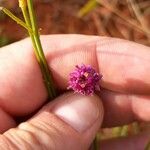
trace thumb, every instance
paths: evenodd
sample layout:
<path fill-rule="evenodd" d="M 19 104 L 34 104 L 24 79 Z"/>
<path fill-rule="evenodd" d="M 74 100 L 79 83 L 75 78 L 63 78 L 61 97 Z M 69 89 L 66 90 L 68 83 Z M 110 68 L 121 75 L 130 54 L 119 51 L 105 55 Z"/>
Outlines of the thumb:
<path fill-rule="evenodd" d="M 72 149 L 73 150 L 79 150 L 88 149 L 92 142 L 94 138 L 97 131 L 98 131 L 103 119 L 103 107 L 100 99 L 97 95 L 91 96 L 85 96 L 77 94 L 70 93 L 59 97 L 42 108 L 36 115 L 26 122 L 19 125 L 17 128 L 11 129 L 4 133 L 0 138 L 0 150 L 6 149 L 10 147 L 16 149 L 29 149 L 34 150 L 32 149 L 40 150 L 44 149 L 45 150 L 53 149 L 59 150 L 63 149 L 68 150 Z"/>

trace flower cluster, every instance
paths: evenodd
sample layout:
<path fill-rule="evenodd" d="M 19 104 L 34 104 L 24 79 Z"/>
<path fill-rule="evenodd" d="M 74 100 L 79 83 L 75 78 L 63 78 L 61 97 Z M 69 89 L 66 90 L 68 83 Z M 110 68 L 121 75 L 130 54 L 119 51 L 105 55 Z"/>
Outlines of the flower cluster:
<path fill-rule="evenodd" d="M 72 89 L 76 92 L 80 93 L 84 95 L 92 95 L 96 90 L 99 91 L 100 89 L 99 82 L 102 77 L 103 76 L 99 74 L 89 65 L 85 66 L 84 64 L 80 66 L 77 65 L 75 69 L 71 74 L 70 72 L 70 77 L 68 89 Z"/>

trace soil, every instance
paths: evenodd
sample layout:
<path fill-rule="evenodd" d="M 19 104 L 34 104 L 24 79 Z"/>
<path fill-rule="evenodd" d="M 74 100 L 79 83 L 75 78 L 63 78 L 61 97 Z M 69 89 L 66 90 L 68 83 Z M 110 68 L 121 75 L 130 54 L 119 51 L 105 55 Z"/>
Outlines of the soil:
<path fill-rule="evenodd" d="M 50 34 L 71 33 L 82 34 L 95 35 L 108 36 L 117 37 L 134 41 L 147 45 L 150 44 L 146 34 L 139 31 L 134 27 L 129 25 L 126 21 L 117 16 L 106 8 L 102 6 L 97 7 L 91 11 L 85 16 L 80 19 L 77 15 L 79 11 L 85 4 L 88 0 L 64 0 L 66 1 L 58 0 L 34 0 L 34 6 L 36 11 L 38 24 L 41 34 Z M 6 37 L 11 41 L 16 41 L 25 37 L 28 36 L 27 32 L 8 17 L 0 14 L 0 35 L 5 38 L 7 43 Z M 128 9 L 128 4 L 123 1 L 119 1 L 116 3 L 117 0 L 110 1 L 112 5 L 116 4 L 116 7 L 120 10 L 122 14 L 129 18 L 129 20 L 133 19 L 137 22 L 136 18 L 132 11 L 132 14 L 129 8 Z M 18 1 L 14 0 L 8 1 L 0 0 L 0 4 L 6 7 L 12 11 L 16 15 L 22 19 L 21 11 L 18 7 Z M 150 13 L 146 13 L 148 8 L 150 5 L 147 0 L 138 1 L 145 18 L 147 25 L 150 25 Z"/>
<path fill-rule="evenodd" d="M 83 5 L 85 2 L 85 0 L 79 0 L 81 1 L 74 0 L 68 1 L 70 0 L 66 0 L 62 2 L 61 0 L 48 0 L 43 1 L 37 0 L 34 6 L 36 11 L 38 24 L 40 29 L 41 34 L 49 34 L 70 33 L 91 34 L 97 34 L 96 28 L 91 18 L 87 17 L 83 19 L 79 19 L 76 15 L 78 11 Z M 5 16 L 0 21 L 0 26 L 2 30 L 0 35 L 4 35 L 8 37 L 12 40 L 14 41 L 18 40 L 27 36 L 27 34 L 25 30 L 14 22 L 9 17 Z M 11 4 L 5 4 L 7 8 L 10 8 L 17 16 L 21 17 L 21 13 L 16 2 L 16 0 L 12 0 Z"/>

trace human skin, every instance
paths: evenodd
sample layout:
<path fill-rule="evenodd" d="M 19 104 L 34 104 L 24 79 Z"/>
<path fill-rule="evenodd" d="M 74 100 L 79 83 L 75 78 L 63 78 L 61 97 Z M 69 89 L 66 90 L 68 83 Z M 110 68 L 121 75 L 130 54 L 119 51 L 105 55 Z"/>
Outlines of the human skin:
<path fill-rule="evenodd" d="M 10 148 L 15 149 L 19 148 L 26 149 L 26 148 L 33 149 L 71 149 L 88 149 L 93 140 L 96 133 L 100 127 L 111 127 L 126 124 L 135 121 L 139 121 L 150 122 L 150 97 L 149 93 L 150 89 L 150 48 L 139 44 L 119 39 L 105 37 L 76 35 L 50 35 L 50 36 L 41 36 L 42 43 L 48 64 L 50 68 L 57 89 L 63 91 L 62 96 L 56 98 L 54 101 L 50 102 L 42 107 L 45 102 L 47 102 L 47 93 L 42 78 L 41 72 L 35 57 L 30 39 L 26 39 L 4 47 L 0 49 L 0 133 L 0 149 L 6 149 Z M 68 76 L 77 64 L 89 64 L 104 76 L 101 81 L 101 91 L 96 95 L 89 97 L 67 92 L 66 89 L 68 85 Z M 119 139 L 111 141 L 106 141 L 101 143 L 101 149 L 119 149 L 125 146 L 128 150 L 137 149 L 144 149 L 144 147 L 150 138 L 150 133 L 143 133 L 141 135 L 124 139 Z M 35 115 L 25 122 L 18 125 L 16 117 L 24 118 L 24 116 L 32 114 L 33 112 Z M 82 119 L 80 119 L 71 111 L 72 105 Z M 82 105 L 83 109 L 77 106 L 77 104 Z M 68 114 L 66 114 L 64 108 L 67 109 Z M 69 117 L 68 115 L 70 110 L 71 112 Z M 86 114 L 85 111 L 90 113 Z"/>

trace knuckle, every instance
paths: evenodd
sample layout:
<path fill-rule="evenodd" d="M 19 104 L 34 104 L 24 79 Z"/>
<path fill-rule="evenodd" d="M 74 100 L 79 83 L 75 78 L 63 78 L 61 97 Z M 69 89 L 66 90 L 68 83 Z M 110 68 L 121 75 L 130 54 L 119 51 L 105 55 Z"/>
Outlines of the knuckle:
<path fill-rule="evenodd" d="M 40 144 L 40 143 L 37 139 L 35 135 L 31 132 L 30 132 L 27 130 L 20 129 L 18 128 L 14 128 L 9 130 L 3 134 L 4 139 L 3 142 L 5 146 L 4 147 L 8 146 L 10 150 L 21 150 L 19 149 L 24 150 L 34 150 L 32 149 L 41 150 L 45 150 Z"/>
<path fill-rule="evenodd" d="M 32 121 L 29 121 L 22 123 L 16 128 L 11 129 L 6 132 L 1 136 L 0 137 L 0 150 L 21 150 L 34 150 L 32 149 L 41 150 L 46 150 L 53 149 L 51 150 L 60 149 L 70 149 L 72 146 L 73 145 L 69 142 L 68 144 L 68 136 L 71 137 L 70 133 L 68 131 L 66 134 L 66 131 L 63 126 L 57 126 L 59 125 L 55 123 L 55 119 L 50 122 L 48 122 L 44 120 L 33 119 Z"/>
<path fill-rule="evenodd" d="M 40 126 L 27 122 L 25 123 L 23 123 L 18 126 L 19 129 L 22 130 L 23 130 L 31 134 L 34 138 L 36 142 L 36 145 L 39 145 L 39 149 L 42 150 L 56 149 L 55 145 L 56 147 L 56 145 L 55 141 L 53 137 L 53 135 L 49 135 L 48 133 L 48 129 L 44 130 L 42 129 L 46 127 L 44 125 L 43 123 L 43 128 L 40 127 Z M 39 124 L 39 122 L 36 123 Z M 32 141 L 31 143 L 33 143 Z"/>
<path fill-rule="evenodd" d="M 4 135 L 0 135 L 0 150 L 9 150 L 7 149 L 12 150 L 14 149 L 17 150 L 19 149 L 17 148 L 16 145 L 15 146 L 11 140 L 10 141 L 8 137 Z"/>

